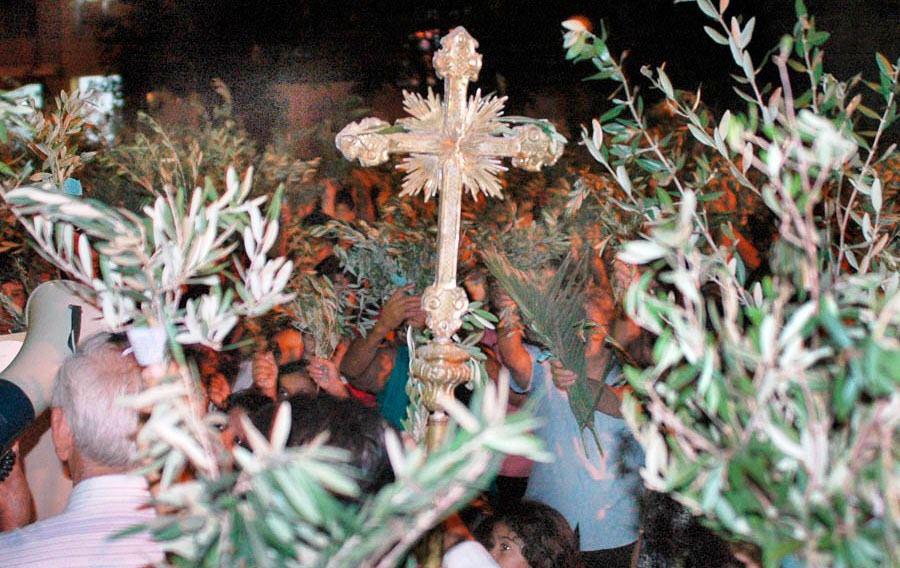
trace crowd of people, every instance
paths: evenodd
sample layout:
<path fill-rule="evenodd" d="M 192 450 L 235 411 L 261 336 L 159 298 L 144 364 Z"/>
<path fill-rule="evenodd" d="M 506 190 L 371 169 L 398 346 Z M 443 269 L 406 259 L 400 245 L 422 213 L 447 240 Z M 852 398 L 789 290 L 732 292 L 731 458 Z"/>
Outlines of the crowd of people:
<path fill-rule="evenodd" d="M 487 341 L 492 380 L 502 372 L 510 373 L 514 397 L 537 397 L 536 412 L 546 420 L 540 435 L 557 457 L 553 464 L 507 463 L 489 500 L 456 532 L 459 541 L 479 542 L 484 555 L 461 555 L 455 566 L 549 567 L 554 566 L 630 566 L 638 533 L 638 456 L 614 402 L 602 398 L 596 420 L 603 433 L 604 455 L 582 440 L 564 398 L 572 374 L 558 365 L 549 365 L 540 349 L 523 341 L 524 333 L 511 317 L 500 325 L 497 336 Z M 152 518 L 146 479 L 131 472 L 137 464 L 134 438 L 139 424 L 137 412 L 118 405 L 118 398 L 141 391 L 141 368 L 134 359 L 123 336 L 102 334 L 86 339 L 59 371 L 53 397 L 52 430 L 57 457 L 68 466 L 74 488 L 63 514 L 34 523 L 30 495 L 20 463 L 0 486 L 0 509 L 4 532 L 0 537 L 0 547 L 11 566 L 141 566 L 162 560 L 161 548 L 145 534 L 107 541 L 111 535 Z M 237 416 L 245 412 L 259 431 L 269 432 L 278 400 L 290 401 L 292 417 L 289 445 L 300 445 L 327 431 L 330 443 L 350 451 L 353 466 L 361 473 L 361 491 L 369 495 L 393 479 L 384 444 L 384 429 L 402 429 L 408 374 L 408 352 L 390 340 L 401 325 L 422 325 L 419 298 L 403 288 L 387 302 L 373 332 L 351 342 L 335 361 L 311 357 L 303 335 L 292 329 L 279 330 L 271 340 L 272 349 L 256 353 L 251 362 L 249 384 L 244 388 L 239 372 L 233 381 L 214 351 L 199 356 L 201 374 L 207 379 L 209 404 Z M 236 444 L 245 444 L 239 420 L 231 420 L 225 434 Z M 459 556 L 461 543 L 450 541 L 449 549 Z"/>
<path fill-rule="evenodd" d="M 621 354 L 633 361 L 648 361 L 652 340 L 619 313 L 615 295 L 638 275 L 609 254 L 594 254 L 585 295 L 587 375 L 596 401 L 593 424 L 599 444 L 581 430 L 569 406 L 567 394 L 576 376 L 532 337 L 513 300 L 479 263 L 473 240 L 465 238 L 461 258 L 467 296 L 500 317 L 495 329 L 485 329 L 478 346 L 486 357 L 484 367 L 491 380 L 509 379 L 511 413 L 526 404 L 542 421 L 537 434 L 554 458 L 550 463 L 533 463 L 517 455 L 507 458 L 489 492 L 445 524 L 445 566 L 557 567 L 630 567 L 639 563 L 642 519 L 641 451 L 622 418 L 620 404 L 624 393 Z M 242 347 L 224 352 L 199 347 L 191 350 L 208 408 L 221 410 L 231 418 L 223 434 L 229 443 L 245 444 L 239 415 L 246 414 L 263 434 L 269 431 L 278 403 L 289 400 L 293 417 L 289 444 L 302 444 L 327 430 L 330 443 L 349 450 L 364 493 L 373 493 L 393 478 L 384 445 L 385 429 L 403 430 L 407 411 L 410 355 L 404 329 L 425 327 L 420 288 L 401 282 L 385 300 L 370 330 L 346 332 L 329 357 L 317 356 L 315 336 L 293 324 L 288 312 L 240 322 L 228 342 Z M 105 334 L 87 339 L 59 372 L 54 399 L 52 430 L 58 458 L 67 464 L 75 488 L 63 514 L 36 522 L 20 460 L 10 477 L 0 484 L 0 551 L 4 551 L 4 566 L 141 566 L 162 560 L 161 549 L 144 533 L 107 543 L 106 538 L 130 526 L 146 522 L 152 511 L 145 506 L 151 493 L 143 477 L 134 475 L 137 413 L 117 406 L 117 397 L 140 390 L 141 371 L 121 336 Z M 318 203 L 294 203 L 288 196 L 282 209 L 281 253 L 293 257 L 299 270 L 328 275 L 336 284 L 349 281 L 334 253 L 345 244 L 338 239 L 309 238 L 298 248 L 296 240 L 309 237 L 308 227 L 334 220 L 349 224 L 385 220 L 411 225 L 410 217 L 433 215 L 433 203 L 399 206 L 392 199 L 390 173 L 354 170 L 346 189 L 333 181 L 324 182 Z M 527 190 L 515 201 L 500 206 L 509 219 L 492 219 L 523 230 L 537 223 L 547 199 Z M 7 312 L 25 307 L 22 284 L 10 279 L 2 290 L 13 302 L 0 307 Z M 567 243 L 575 255 L 603 238 L 599 231 L 586 231 Z M 490 206 L 483 201 L 468 205 L 463 217 L 482 217 Z M 555 269 L 552 261 L 539 268 L 550 273 Z"/>

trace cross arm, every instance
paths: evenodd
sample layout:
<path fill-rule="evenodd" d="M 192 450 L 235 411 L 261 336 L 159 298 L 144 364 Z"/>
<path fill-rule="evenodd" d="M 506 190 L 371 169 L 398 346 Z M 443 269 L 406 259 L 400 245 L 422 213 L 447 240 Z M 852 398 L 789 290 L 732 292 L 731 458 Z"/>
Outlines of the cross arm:
<path fill-rule="evenodd" d="M 563 152 L 564 144 L 546 132 L 540 127 L 534 124 L 526 124 L 512 128 L 512 133 L 507 135 L 486 137 L 479 143 L 478 150 L 479 154 L 511 158 L 514 166 L 530 171 L 539 171 L 542 167 L 555 164 Z"/>
<path fill-rule="evenodd" d="M 438 135 L 423 135 L 422 133 L 390 132 L 392 126 L 388 123 L 376 118 L 366 118 L 359 122 L 355 122 L 348 125 L 337 134 L 335 141 L 338 148 L 347 160 L 359 160 L 360 164 L 365 167 L 378 165 L 387 161 L 391 154 L 435 154 L 439 149 Z"/>

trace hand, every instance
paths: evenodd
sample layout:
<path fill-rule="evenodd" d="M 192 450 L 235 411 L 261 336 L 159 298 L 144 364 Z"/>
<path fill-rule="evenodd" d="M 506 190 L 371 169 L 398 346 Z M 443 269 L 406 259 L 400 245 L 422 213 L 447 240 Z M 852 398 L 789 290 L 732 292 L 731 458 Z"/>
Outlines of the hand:
<path fill-rule="evenodd" d="M 340 379 L 337 366 L 330 360 L 318 358 L 311 358 L 308 368 L 308 374 L 319 387 L 329 394 L 338 398 L 346 398 L 349 394 L 347 387 Z"/>
<path fill-rule="evenodd" d="M 224 408 L 227 400 L 231 392 L 231 387 L 227 379 L 222 372 L 217 372 L 211 376 L 207 390 L 209 400 L 219 408 Z"/>
<path fill-rule="evenodd" d="M 283 365 L 301 360 L 306 347 L 302 333 L 298 330 L 289 328 L 279 331 L 273 338 L 278 347 L 279 356 L 276 362 L 279 365 Z"/>
<path fill-rule="evenodd" d="M 422 329 L 426 326 L 427 316 L 427 312 L 419 307 L 415 311 L 412 315 L 408 316 L 405 321 L 411 327 L 415 329 Z M 421 304 L 421 297 L 417 296 L 415 297 Z"/>
<path fill-rule="evenodd" d="M 487 292 L 483 274 L 473 272 L 467 276 L 463 283 L 471 301 L 474 302 L 479 301 L 484 302 L 487 297 Z"/>
<path fill-rule="evenodd" d="M 15 462 L 9 476 L 0 485 L 0 532 L 4 532 L 25 526 L 33 521 L 35 513 L 34 505 L 27 479 L 23 467 L 23 456 L 20 451 L 18 441 L 13 444 L 11 450 L 15 455 Z"/>
<path fill-rule="evenodd" d="M 273 354 L 271 351 L 264 351 L 255 353 L 252 362 L 252 366 L 253 384 L 265 395 L 275 400 L 277 394 L 278 372 L 278 367 Z"/>
<path fill-rule="evenodd" d="M 517 311 L 518 306 L 508 293 L 497 285 L 493 290 L 493 291 L 491 300 L 497 310 L 500 311 L 508 309 L 516 309 Z"/>
<path fill-rule="evenodd" d="M 565 368 L 559 360 L 554 359 L 550 362 L 552 379 L 556 387 L 563 391 L 567 391 L 574 385 L 577 380 L 577 376 L 576 373 Z"/>
<path fill-rule="evenodd" d="M 421 297 L 417 296 L 409 296 L 408 292 L 412 290 L 412 285 L 407 285 L 397 290 L 384 304 L 380 315 L 376 325 L 380 327 L 383 332 L 387 332 L 397 329 L 405 320 L 415 318 L 421 311 Z"/>
<path fill-rule="evenodd" d="M 474 538 L 458 513 L 454 513 L 443 522 L 443 550 L 447 551 L 454 546 L 462 542 L 469 540 L 474 540 Z"/>
<path fill-rule="evenodd" d="M 493 293 L 492 304 L 499 315 L 498 334 L 503 335 L 522 329 L 523 325 L 517 304 L 507 293 L 498 287 Z"/>

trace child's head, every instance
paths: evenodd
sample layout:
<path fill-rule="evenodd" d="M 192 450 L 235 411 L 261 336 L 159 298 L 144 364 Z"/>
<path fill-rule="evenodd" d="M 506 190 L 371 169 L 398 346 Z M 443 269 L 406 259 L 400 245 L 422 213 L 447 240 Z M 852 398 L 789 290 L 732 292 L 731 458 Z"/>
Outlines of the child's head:
<path fill-rule="evenodd" d="M 483 523 L 478 530 L 478 539 L 489 551 L 501 568 L 551 568 L 563 566 L 577 568 L 582 566 L 577 539 L 573 531 L 563 516 L 553 508 L 543 504 L 531 501 L 522 501 L 512 506 L 499 511 Z"/>

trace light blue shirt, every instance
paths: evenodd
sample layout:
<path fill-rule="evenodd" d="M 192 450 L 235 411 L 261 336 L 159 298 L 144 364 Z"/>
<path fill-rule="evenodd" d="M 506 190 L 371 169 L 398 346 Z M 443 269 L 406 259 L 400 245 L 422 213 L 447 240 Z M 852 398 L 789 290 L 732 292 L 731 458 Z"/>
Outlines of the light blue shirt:
<path fill-rule="evenodd" d="M 579 533 L 581 551 L 612 549 L 628 545 L 637 540 L 639 528 L 639 505 L 642 488 L 639 469 L 643 464 L 643 452 L 629 430 L 624 420 L 611 417 L 598 411 L 594 412 L 594 423 L 603 451 L 601 456 L 593 436 L 588 430 L 580 431 L 569 405 L 567 394 L 554 386 L 547 361 L 539 362 L 541 351 L 528 345 L 533 360 L 531 392 L 535 415 L 545 423 L 536 433 L 555 456 L 552 463 L 535 463 L 527 487 L 525 498 L 544 503 L 558 510 Z M 606 384 L 615 384 L 622 371 L 616 365 L 606 378 Z M 523 392 L 512 381 L 513 391 Z"/>

